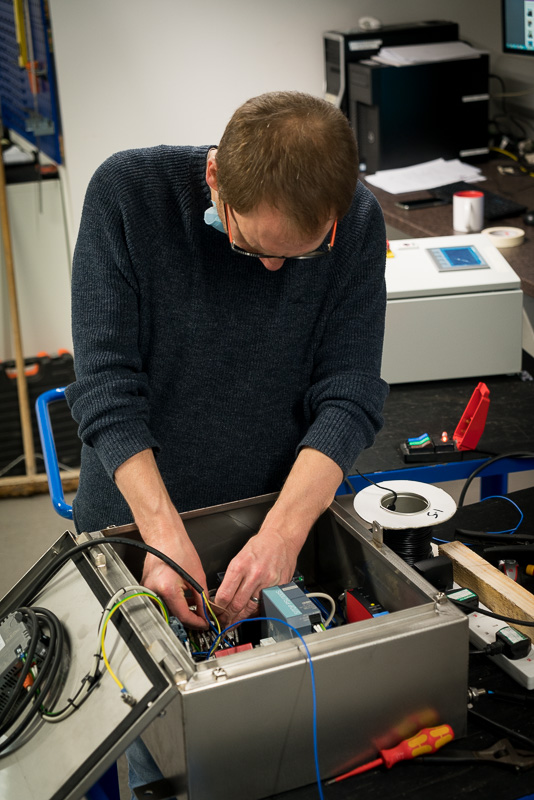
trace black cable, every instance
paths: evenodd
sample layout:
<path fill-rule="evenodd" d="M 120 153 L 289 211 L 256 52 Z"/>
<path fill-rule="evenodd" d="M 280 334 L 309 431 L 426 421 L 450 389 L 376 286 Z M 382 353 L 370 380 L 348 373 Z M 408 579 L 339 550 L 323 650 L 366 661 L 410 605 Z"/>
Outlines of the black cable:
<path fill-rule="evenodd" d="M 486 695 L 491 699 L 496 699 L 514 703 L 522 704 L 534 702 L 534 696 L 526 693 L 515 693 L 494 689 L 492 690 L 487 690 Z"/>
<path fill-rule="evenodd" d="M 519 452 L 504 453 L 489 459 L 481 465 L 467 478 L 458 500 L 458 507 L 462 507 L 468 488 L 474 478 L 487 467 L 499 460 L 506 458 L 534 458 L 534 453 L 529 451 L 525 452 L 521 451 Z"/>
<path fill-rule="evenodd" d="M 519 552 L 524 553 L 530 553 L 534 552 L 534 545 L 530 544 L 509 544 L 511 545 L 498 546 L 485 548 L 483 552 L 503 551 L 503 550 Z M 515 535 L 513 538 L 515 539 Z"/>
<path fill-rule="evenodd" d="M 13 691 L 4 708 L 0 721 L 0 737 L 6 728 L 5 725 L 9 718 L 11 709 L 15 704 L 22 691 L 23 684 L 31 668 L 38 642 L 38 637 L 34 634 L 38 627 L 37 617 L 32 610 L 28 609 L 20 609 L 21 614 L 26 612 L 28 619 L 28 626 L 33 634 L 30 639 L 30 643 L 25 661 L 18 679 Z"/>
<path fill-rule="evenodd" d="M 0 730 L 0 737 L 13 725 L 15 709 L 17 718 L 24 713 L 33 700 L 33 705 L 19 724 L 11 734 L 0 742 L 0 754 L 13 744 L 37 715 L 41 713 L 42 701 L 52 689 L 61 665 L 64 642 L 63 628 L 58 618 L 49 609 L 23 607 L 7 613 L 22 613 L 26 618 L 32 634 L 25 662 L 13 692 L 4 709 Z M 104 544 L 133 546 L 157 556 L 176 572 L 200 594 L 204 593 L 203 587 L 179 565 L 159 550 L 141 542 L 122 537 L 104 537 L 99 539 L 80 543 L 70 550 L 58 556 L 36 579 L 28 588 L 29 597 L 34 596 L 41 587 L 69 560 L 73 558 L 81 551 Z M 39 616 L 46 620 L 49 630 L 49 640 L 46 654 L 30 689 L 26 692 L 23 685 L 31 669 L 39 639 L 43 634 L 39 622 Z M 40 699 L 36 702 L 38 694 Z"/>
<path fill-rule="evenodd" d="M 204 590 L 202 586 L 180 566 L 169 557 L 155 548 L 142 542 L 123 537 L 103 537 L 94 540 L 78 543 L 74 548 L 59 555 L 56 558 L 34 581 L 28 588 L 28 594 L 30 597 L 36 594 L 40 587 L 44 584 L 69 560 L 77 556 L 81 551 L 104 544 L 118 545 L 121 544 L 134 547 L 141 549 L 158 557 L 176 572 L 199 593 L 202 594 Z"/>
<path fill-rule="evenodd" d="M 469 708 L 468 713 L 473 717 L 496 728 L 501 731 L 507 734 L 508 737 L 514 738 L 524 744 L 527 744 L 531 749 L 534 748 L 534 740 L 533 740 L 514 731 L 506 726 L 491 719 Z"/>
<path fill-rule="evenodd" d="M 38 619 L 42 617 L 47 623 L 49 630 L 49 641 L 46 655 L 40 667 L 37 675 L 29 691 L 25 692 L 22 699 L 16 707 L 17 718 L 21 716 L 33 701 L 33 704 L 19 724 L 11 734 L 0 742 L 0 753 L 16 742 L 19 736 L 40 713 L 41 702 L 53 688 L 60 670 L 63 653 L 64 636 L 61 621 L 48 609 L 36 608 L 32 609 L 19 609 L 23 613 L 32 612 L 27 616 Z M 33 630 L 33 638 L 37 640 L 44 634 L 38 621 Z M 8 719 L 0 730 L 2 736 L 14 723 Z M 20 700 L 20 691 L 18 695 L 13 694 L 10 699 Z M 32 663 L 27 657 L 30 668 Z M 9 716 L 13 717 L 13 713 Z"/>
<path fill-rule="evenodd" d="M 394 496 L 392 503 L 386 507 L 389 510 L 396 511 L 397 493 L 393 489 L 384 486 L 377 483 L 372 480 L 367 476 L 363 474 L 356 468 L 354 468 L 356 472 L 360 477 L 368 482 L 368 483 L 378 487 L 379 488 L 389 492 Z M 349 481 L 348 477 L 345 481 Z"/>
<path fill-rule="evenodd" d="M 474 531 L 458 528 L 455 529 L 454 538 L 460 540 L 470 540 L 476 542 L 496 542 L 508 547 L 510 542 L 524 541 L 530 541 L 534 542 L 534 535 L 517 533 L 513 533 L 503 534 L 479 531 Z M 519 549 L 523 549 L 530 545 L 514 545 Z"/>
<path fill-rule="evenodd" d="M 482 614 L 501 621 L 507 622 L 511 624 L 520 625 L 530 627 L 534 627 L 534 621 L 530 620 L 522 620 L 513 618 L 498 614 L 482 608 L 477 608 L 474 612 Z M 465 604 L 449 596 L 448 599 L 458 607 L 465 611 Z"/>

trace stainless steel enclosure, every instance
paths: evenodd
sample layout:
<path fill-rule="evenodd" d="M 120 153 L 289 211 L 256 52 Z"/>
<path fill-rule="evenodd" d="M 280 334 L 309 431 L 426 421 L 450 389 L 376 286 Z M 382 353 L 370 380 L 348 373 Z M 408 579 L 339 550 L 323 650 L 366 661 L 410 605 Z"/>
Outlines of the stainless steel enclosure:
<path fill-rule="evenodd" d="M 137 702 L 132 709 L 122 703 L 109 673 L 104 673 L 100 686 L 79 710 L 62 724 L 39 729 L 27 744 L 0 761 L 0 796 L 43 800 L 79 797 L 140 732 L 180 799 L 199 800 L 254 800 L 315 781 L 310 667 L 302 641 L 295 639 L 195 664 L 147 599 L 140 598 L 122 605 L 118 630 L 110 628 L 108 649 L 113 667 L 131 683 Z M 436 600 L 436 591 L 387 547 L 380 547 L 347 510 L 335 502 L 316 524 L 302 552 L 298 565 L 308 588 L 325 591 L 335 597 L 347 589 L 361 587 L 374 596 L 390 614 L 306 636 L 316 681 L 318 754 L 322 779 L 332 776 L 374 756 L 379 748 L 390 746 L 424 726 L 449 722 L 458 738 L 466 733 L 468 630 L 466 617 L 449 603 Z M 42 589 L 38 603 L 52 605 L 68 629 L 77 681 L 86 655 L 94 641 L 101 607 L 121 586 L 132 584 L 141 576 L 136 550 L 105 545 L 91 550 L 92 556 L 80 556 L 81 565 L 68 564 Z M 276 496 L 267 496 L 183 514 L 184 522 L 202 558 L 210 587 L 215 585 L 215 577 L 259 525 Z M 39 564 L 0 604 L 1 616 L 25 599 L 28 583 L 43 566 Z M 41 771 L 54 772 L 59 757 L 63 767 L 52 793 L 52 775 L 44 791 Z M 105 534 L 138 536 L 134 526 L 105 530 Z M 55 549 L 70 548 L 72 537 L 65 533 Z"/>

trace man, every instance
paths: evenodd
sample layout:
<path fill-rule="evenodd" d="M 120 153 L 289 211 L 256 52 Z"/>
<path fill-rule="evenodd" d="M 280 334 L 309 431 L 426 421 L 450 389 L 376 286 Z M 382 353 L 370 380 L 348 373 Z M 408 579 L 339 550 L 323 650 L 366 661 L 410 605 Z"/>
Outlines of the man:
<path fill-rule="evenodd" d="M 178 512 L 280 490 L 280 495 L 258 531 L 230 563 L 214 601 L 226 610 L 225 623 L 254 614 L 263 588 L 291 580 L 300 549 L 317 517 L 329 506 L 340 483 L 363 448 L 370 446 L 382 423 L 381 412 L 387 389 L 380 376 L 385 306 L 385 238 L 383 218 L 375 198 L 358 181 L 358 160 L 355 139 L 344 115 L 328 103 L 301 93 L 281 92 L 255 97 L 236 110 L 217 147 L 159 147 L 116 154 L 98 169 L 88 189 L 74 260 L 72 306 L 76 380 L 66 393 L 83 442 L 80 482 L 73 508 L 78 531 L 135 521 L 144 540 L 170 556 L 207 589 L 203 568 Z M 163 597 L 170 611 L 190 627 L 207 627 L 199 598 L 185 599 L 186 584 L 158 558 L 146 557 L 142 582 Z"/>

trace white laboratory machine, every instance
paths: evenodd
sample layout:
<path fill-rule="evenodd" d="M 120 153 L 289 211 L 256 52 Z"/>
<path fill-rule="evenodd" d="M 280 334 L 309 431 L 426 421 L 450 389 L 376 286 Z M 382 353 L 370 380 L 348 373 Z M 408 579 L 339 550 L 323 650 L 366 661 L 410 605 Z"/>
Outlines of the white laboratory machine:
<path fill-rule="evenodd" d="M 387 304 L 382 376 L 389 384 L 507 374 L 521 371 L 522 343 L 522 312 L 523 298 L 519 278 L 485 233 L 414 239 L 391 240 L 386 268 Z"/>

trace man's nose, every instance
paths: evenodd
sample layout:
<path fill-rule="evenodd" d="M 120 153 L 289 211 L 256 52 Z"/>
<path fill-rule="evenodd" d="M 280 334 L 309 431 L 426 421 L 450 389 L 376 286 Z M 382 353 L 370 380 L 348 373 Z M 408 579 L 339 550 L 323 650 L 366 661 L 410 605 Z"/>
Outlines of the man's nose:
<path fill-rule="evenodd" d="M 270 271 L 276 271 L 282 267 L 284 263 L 285 259 L 281 258 L 260 258 L 261 263 Z"/>

